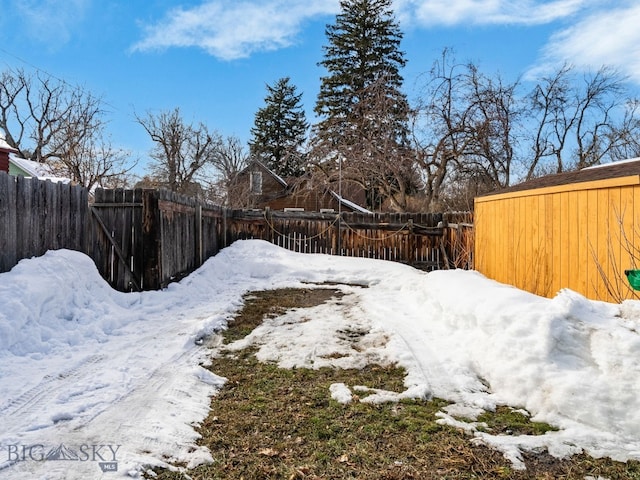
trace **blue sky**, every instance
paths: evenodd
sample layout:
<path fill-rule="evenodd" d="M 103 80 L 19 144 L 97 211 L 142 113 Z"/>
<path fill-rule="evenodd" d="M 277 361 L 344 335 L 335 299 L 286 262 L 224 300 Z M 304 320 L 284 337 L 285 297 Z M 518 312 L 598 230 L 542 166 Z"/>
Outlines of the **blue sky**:
<path fill-rule="evenodd" d="M 340 6 L 337 0 L 0 0 L 0 69 L 16 68 L 37 69 L 102 96 L 107 104 L 113 144 L 126 148 L 143 161 L 152 145 L 143 129 L 135 122 L 134 113 L 158 112 L 179 107 L 186 121 L 202 122 L 223 134 L 248 140 L 256 111 L 264 105 L 265 86 L 287 75 L 298 88 L 310 122 L 323 70 L 316 65 L 322 58 L 322 46 L 327 43 L 323 28 L 334 20 Z M 605 64 L 614 66 L 640 87 L 640 5 L 634 0 L 394 0 L 394 9 L 404 35 L 403 48 L 408 64 L 403 73 L 409 99 L 417 94 L 420 74 L 427 72 L 444 47 L 454 48 L 458 61 L 473 60 L 485 74 L 501 73 L 507 79 L 534 77 L 558 62 L 569 61 L 580 68 L 596 69 Z"/>

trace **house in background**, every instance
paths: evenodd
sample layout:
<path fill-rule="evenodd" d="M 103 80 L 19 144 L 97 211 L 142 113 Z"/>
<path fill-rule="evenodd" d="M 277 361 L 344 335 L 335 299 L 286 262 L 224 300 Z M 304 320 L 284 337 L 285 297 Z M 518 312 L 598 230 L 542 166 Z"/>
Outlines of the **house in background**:
<path fill-rule="evenodd" d="M 17 150 L 12 147 L 8 144 L 4 138 L 0 137 L 0 172 L 9 173 L 10 167 L 9 159 L 11 154 L 17 153 Z"/>
<path fill-rule="evenodd" d="M 58 176 L 51 167 L 50 165 L 20 158 L 12 153 L 8 157 L 8 174 L 15 176 L 22 176 L 26 178 L 36 178 L 40 180 L 49 180 L 55 183 L 69 183 L 72 181 L 68 178 Z"/>
<path fill-rule="evenodd" d="M 367 213 L 372 213 L 357 203 L 364 200 L 364 193 L 361 189 L 344 187 L 345 194 L 341 196 L 326 187 L 314 185 L 308 177 L 302 177 L 285 179 L 276 174 L 260 161 L 253 159 L 246 168 L 239 173 L 234 184 L 231 189 L 231 193 L 236 201 L 234 203 L 246 208 L 280 210 L 292 210 L 317 212 L 328 211 L 339 211 Z"/>
<path fill-rule="evenodd" d="M 475 233 L 475 268 L 488 277 L 543 296 L 552 297 L 561 289 L 569 288 L 591 299 L 617 302 L 629 298 L 638 298 L 638 293 L 631 289 L 625 275 L 624 270 L 640 269 L 640 159 L 633 159 L 537 178 L 475 199 L 474 225 Z"/>
<path fill-rule="evenodd" d="M 50 165 L 36 162 L 22 158 L 16 155 L 18 150 L 10 146 L 6 141 L 4 137 L 0 136 L 0 172 L 4 172 L 14 176 L 21 176 L 27 178 L 34 178 L 42 180 L 49 180 L 55 183 L 71 183 L 71 179 L 58 176 Z"/>

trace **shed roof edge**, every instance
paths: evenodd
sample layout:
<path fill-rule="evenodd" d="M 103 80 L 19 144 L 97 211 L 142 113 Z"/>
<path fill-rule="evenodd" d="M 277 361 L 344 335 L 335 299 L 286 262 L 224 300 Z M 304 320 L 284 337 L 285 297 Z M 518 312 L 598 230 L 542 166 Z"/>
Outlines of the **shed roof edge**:
<path fill-rule="evenodd" d="M 584 182 L 570 183 L 569 184 L 541 187 L 532 189 L 493 194 L 475 198 L 475 203 L 481 203 L 506 199 L 569 192 L 587 190 L 593 190 L 607 188 L 627 186 L 640 185 L 640 174 Z"/>

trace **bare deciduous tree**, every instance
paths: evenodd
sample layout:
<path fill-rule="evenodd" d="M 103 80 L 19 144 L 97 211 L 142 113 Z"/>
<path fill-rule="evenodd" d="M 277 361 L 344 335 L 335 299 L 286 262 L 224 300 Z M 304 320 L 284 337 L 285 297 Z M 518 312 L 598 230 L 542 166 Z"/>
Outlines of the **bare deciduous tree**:
<path fill-rule="evenodd" d="M 481 74 L 475 65 L 469 64 L 466 68 L 466 90 L 465 105 L 467 110 L 468 132 L 471 137 L 468 143 L 467 153 L 460 159 L 456 161 L 456 170 L 463 179 L 474 178 L 489 189 L 501 188 L 510 185 L 513 165 L 516 160 L 516 131 L 521 114 L 518 100 L 515 94 L 518 82 L 506 84 L 499 75 L 493 78 Z"/>
<path fill-rule="evenodd" d="M 571 66 L 565 64 L 549 76 L 542 78 L 529 97 L 531 117 L 528 124 L 534 126 L 533 134 L 529 140 L 532 154 L 527 171 L 527 179 L 543 173 L 555 173 L 592 166 L 610 160 L 626 158 L 627 152 L 634 149 L 640 132 L 637 113 L 637 100 L 627 98 L 623 77 L 609 67 L 603 67 L 595 73 L 585 74 L 580 80 Z"/>
<path fill-rule="evenodd" d="M 594 74 L 587 74 L 578 80 L 571 67 L 564 65 L 553 74 L 541 80 L 530 95 L 519 95 L 520 82 L 506 83 L 498 76 L 490 77 L 481 73 L 473 63 L 457 64 L 446 48 L 428 76 L 425 89 L 415 111 L 413 134 L 424 183 L 424 200 L 428 209 L 444 208 L 454 204 L 466 203 L 474 195 L 510 185 L 514 179 L 528 179 L 538 175 L 588 167 L 606 161 L 633 157 L 640 154 L 640 120 L 638 116 L 639 101 L 626 97 L 623 78 L 606 66 Z"/>
<path fill-rule="evenodd" d="M 64 153 L 61 157 L 50 162 L 54 171 L 60 176 L 67 177 L 90 190 L 96 186 L 107 188 L 115 188 L 128 184 L 127 174 L 132 170 L 136 163 L 130 161 L 130 153 L 124 150 L 113 147 L 109 140 L 93 135 L 68 145 Z"/>
<path fill-rule="evenodd" d="M 49 163 L 56 173 L 90 189 L 95 185 L 108 186 L 120 181 L 133 166 L 129 160 L 127 152 L 113 147 L 110 142 L 105 140 L 105 120 L 102 100 L 81 88 L 72 86 L 63 81 L 39 74 L 32 75 L 22 70 L 13 71 L 9 70 L 0 74 L 0 129 L 4 131 L 7 143 L 16 149 L 21 157 L 40 163 Z"/>
<path fill-rule="evenodd" d="M 214 196 L 224 204 L 233 208 L 245 207 L 244 202 L 248 196 L 245 188 L 241 187 L 236 181 L 237 176 L 240 171 L 246 167 L 249 156 L 244 145 L 238 137 L 234 136 L 229 136 L 220 142 L 213 158 L 212 163 L 218 174 L 218 178 L 214 190 Z"/>
<path fill-rule="evenodd" d="M 613 138 L 609 139 L 611 146 L 607 156 L 611 159 L 627 159 L 640 157 L 640 99 L 630 99 L 625 102 L 624 109 L 624 114 L 620 120 L 616 131 L 611 134 Z"/>
<path fill-rule="evenodd" d="M 423 176 L 425 205 L 428 210 L 441 209 L 441 198 L 446 179 L 450 178 L 456 164 L 461 164 L 465 155 L 471 153 L 470 145 L 473 139 L 473 135 L 469 107 L 466 101 L 466 91 L 468 84 L 467 65 L 455 63 L 450 50 L 444 49 L 441 58 L 433 64 L 423 92 L 414 113 L 413 138 Z"/>
<path fill-rule="evenodd" d="M 64 82 L 39 74 L 31 75 L 22 70 L 3 72 L 0 78 L 0 127 L 5 133 L 7 143 L 16 149 L 23 158 L 43 163 L 52 158 L 61 158 L 71 143 L 78 142 L 99 132 L 104 127 L 102 104 L 102 100 L 79 87 L 73 87 Z"/>
<path fill-rule="evenodd" d="M 347 190 L 352 190 L 355 184 L 367 194 L 366 202 L 368 207 L 377 210 L 406 211 L 408 204 L 408 196 L 416 191 L 420 185 L 420 179 L 417 172 L 415 152 L 410 148 L 408 139 L 403 137 L 393 125 L 399 115 L 398 108 L 407 108 L 406 102 L 401 107 L 387 91 L 386 79 L 382 78 L 365 87 L 358 95 L 359 101 L 352 106 L 352 111 L 344 118 L 326 119 L 325 127 L 332 121 L 349 126 L 353 133 L 344 132 L 341 142 L 329 146 L 327 154 L 321 149 L 327 144 L 319 142 L 315 145 L 314 154 L 319 161 L 315 165 L 323 173 L 328 185 L 337 192 L 343 187 Z M 408 111 L 401 114 L 408 117 Z M 334 131 L 340 128 L 337 124 Z"/>
<path fill-rule="evenodd" d="M 222 140 L 220 135 L 216 132 L 210 132 L 205 124 L 200 123 L 196 126 L 186 123 L 182 117 L 178 108 L 171 111 L 166 111 L 155 114 L 148 112 L 145 118 L 136 115 L 137 122 L 146 130 L 155 145 L 151 155 L 154 161 L 150 166 L 152 175 L 161 181 L 162 185 L 170 190 L 200 197 L 203 193 L 203 183 L 211 183 L 212 173 L 208 168 L 213 165 Z"/>

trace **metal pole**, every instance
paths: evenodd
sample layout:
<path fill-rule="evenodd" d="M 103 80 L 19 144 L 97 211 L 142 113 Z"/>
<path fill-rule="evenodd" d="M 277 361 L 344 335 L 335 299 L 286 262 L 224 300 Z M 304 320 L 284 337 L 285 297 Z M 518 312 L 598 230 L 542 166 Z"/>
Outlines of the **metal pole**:
<path fill-rule="evenodd" d="M 340 256 L 342 255 L 341 248 L 341 221 L 342 191 L 341 187 L 342 179 L 342 157 L 340 154 L 339 159 L 339 199 L 338 204 L 339 202 L 338 208 L 339 212 L 338 225 L 338 243 L 337 241 L 338 249 L 338 255 Z"/>

